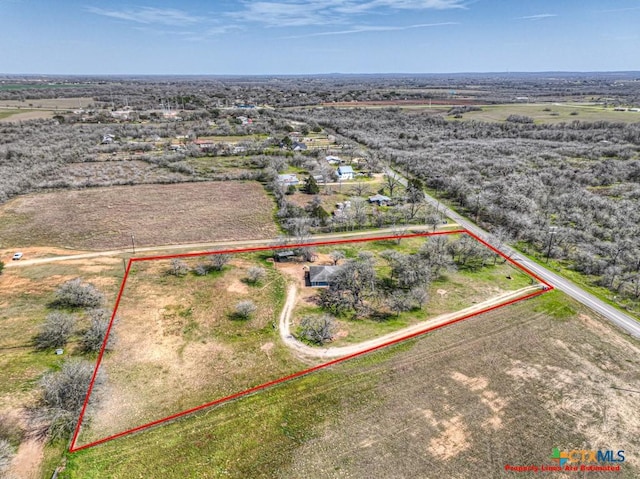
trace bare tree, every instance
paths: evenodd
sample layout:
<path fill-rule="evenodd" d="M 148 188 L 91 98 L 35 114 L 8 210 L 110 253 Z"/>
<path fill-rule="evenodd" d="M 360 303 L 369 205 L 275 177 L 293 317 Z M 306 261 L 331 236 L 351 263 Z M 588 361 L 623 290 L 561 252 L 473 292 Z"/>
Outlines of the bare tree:
<path fill-rule="evenodd" d="M 59 348 L 65 346 L 68 340 L 72 334 L 76 323 L 75 317 L 71 315 L 59 312 L 53 312 L 48 314 L 35 340 L 36 348 L 42 350 L 53 348 Z"/>
<path fill-rule="evenodd" d="M 172 259 L 170 266 L 167 272 L 168 274 L 179 277 L 185 276 L 189 271 L 189 266 L 183 261 L 179 259 L 175 258 L 176 259 Z"/>
<path fill-rule="evenodd" d="M 395 312 L 398 317 L 401 312 L 410 311 L 412 302 L 411 299 L 407 293 L 398 290 L 394 290 L 387 298 L 387 303 L 390 309 Z"/>
<path fill-rule="evenodd" d="M 331 340 L 334 336 L 336 327 L 334 318 L 329 315 L 322 315 L 318 316 L 304 316 L 301 321 L 298 332 L 299 337 L 313 343 L 321 345 Z"/>
<path fill-rule="evenodd" d="M 90 382 L 93 374 L 93 365 L 90 361 L 78 360 L 67 360 L 59 371 L 48 373 L 42 378 L 40 383 L 42 390 L 41 406 L 39 414 L 45 425 L 45 432 L 51 440 L 68 437 L 76 423 Z M 99 374 L 96 383 L 102 382 Z"/>
<path fill-rule="evenodd" d="M 111 314 L 108 310 L 102 309 L 95 309 L 90 311 L 90 325 L 83 335 L 80 341 L 81 348 L 84 352 L 91 353 L 99 352 L 102 347 L 111 319 Z M 109 335 L 109 339 L 104 350 L 112 350 L 115 343 L 115 334 L 112 329 Z M 114 323 L 118 320 L 115 318 Z"/>
<path fill-rule="evenodd" d="M 95 286 L 89 283 L 82 283 L 81 278 L 75 278 L 64 283 L 58 288 L 55 294 L 55 304 L 62 307 L 78 307 L 93 308 L 97 307 L 103 302 L 104 298 L 103 294 L 95 288 Z"/>
<path fill-rule="evenodd" d="M 333 251 L 328 254 L 333 262 L 333 265 L 336 266 L 340 260 L 344 259 L 346 254 L 342 251 L 338 250 Z"/>
<path fill-rule="evenodd" d="M 398 186 L 402 186 L 402 184 L 399 176 L 392 172 L 391 172 L 384 175 L 385 185 L 389 192 L 389 196 L 392 197 L 394 196 L 394 192 Z"/>
<path fill-rule="evenodd" d="M 221 271 L 226 264 L 232 259 L 232 254 L 213 254 L 210 261 L 211 263 L 211 268 L 215 271 Z"/>

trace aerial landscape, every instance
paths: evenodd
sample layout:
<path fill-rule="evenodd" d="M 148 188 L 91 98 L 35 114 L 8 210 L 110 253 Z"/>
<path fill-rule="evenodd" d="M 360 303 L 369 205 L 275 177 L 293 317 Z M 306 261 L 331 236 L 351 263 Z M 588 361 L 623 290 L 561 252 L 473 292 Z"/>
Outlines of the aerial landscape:
<path fill-rule="evenodd" d="M 226 2 L 39 2 L 0 0 L 0 365 L 0 479 L 187 478 L 640 478 L 640 62 L 640 6 L 633 0 L 566 2 L 498 2 L 491 0 L 273 0 Z"/>

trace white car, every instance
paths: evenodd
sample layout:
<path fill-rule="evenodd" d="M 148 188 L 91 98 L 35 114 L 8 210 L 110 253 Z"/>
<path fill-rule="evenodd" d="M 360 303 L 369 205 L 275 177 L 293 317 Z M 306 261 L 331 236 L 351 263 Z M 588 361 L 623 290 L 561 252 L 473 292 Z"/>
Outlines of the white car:
<path fill-rule="evenodd" d="M 21 252 L 17 252 L 13 255 L 12 260 L 19 260 L 23 257 L 23 253 Z"/>

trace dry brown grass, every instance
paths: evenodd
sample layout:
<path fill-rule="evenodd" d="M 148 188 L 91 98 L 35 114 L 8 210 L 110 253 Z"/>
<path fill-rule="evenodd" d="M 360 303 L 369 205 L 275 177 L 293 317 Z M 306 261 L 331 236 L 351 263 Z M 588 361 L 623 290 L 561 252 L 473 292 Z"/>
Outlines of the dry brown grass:
<path fill-rule="evenodd" d="M 19 100 L 0 100 L 0 107 L 18 108 L 27 109 L 37 108 L 38 109 L 48 109 L 52 110 L 61 109 L 76 109 L 80 107 L 87 107 L 94 102 L 93 98 L 85 97 L 76 97 L 74 98 L 61 98 L 39 99 L 31 99 L 23 101 Z"/>
<path fill-rule="evenodd" d="M 126 248 L 131 246 L 131 233 L 135 236 L 136 246 L 143 246 L 276 237 L 277 231 L 272 215 L 274 204 L 257 182 L 204 182 L 186 184 L 129 186 L 63 191 L 22 196 L 0 207 L 0 234 L 4 247 L 17 247 L 47 245 L 79 249 L 95 249 Z"/>
<path fill-rule="evenodd" d="M 352 376 L 354 389 L 362 390 L 360 402 L 355 395 L 344 398 L 342 413 L 324 423 L 319 435 L 294 452 L 290 466 L 279 472 L 278 477 L 311 477 L 315 478 L 356 477 L 396 478 L 401 477 L 512 477 L 513 473 L 504 472 L 504 465 L 551 464 L 552 449 L 623 449 L 629 452 L 619 477 L 636 478 L 640 465 L 633 452 L 640 447 L 640 394 L 618 389 L 640 390 L 640 351 L 638 345 L 586 310 L 567 319 L 558 320 L 541 313 L 532 313 L 532 307 L 545 301 L 543 296 L 440 330 L 418 341 L 386 362 L 358 359 L 347 367 L 359 371 Z M 588 477 L 609 477 L 610 473 L 594 473 Z M 536 474 L 517 474 L 522 477 L 532 477 Z"/>
<path fill-rule="evenodd" d="M 136 264 L 127 283 L 118 313 L 120 320 L 115 327 L 116 343 L 113 351 L 106 356 L 100 367 L 108 381 L 92 395 L 87 423 L 80 438 L 81 445 L 182 411 L 302 369 L 302 365 L 292 359 L 286 347 L 277 343 L 278 331 L 272 326 L 279 308 L 277 291 L 283 289 L 283 278 L 271 267 L 265 280 L 257 285 L 246 285 L 247 269 L 256 263 L 236 256 L 222 273 L 211 273 L 206 276 L 189 275 L 179 278 L 166 275 L 168 260 Z M 240 301 L 251 299 L 257 305 L 257 311 L 248 321 L 233 318 L 234 306 Z M 204 257 L 187 261 L 192 265 L 209 260 Z"/>

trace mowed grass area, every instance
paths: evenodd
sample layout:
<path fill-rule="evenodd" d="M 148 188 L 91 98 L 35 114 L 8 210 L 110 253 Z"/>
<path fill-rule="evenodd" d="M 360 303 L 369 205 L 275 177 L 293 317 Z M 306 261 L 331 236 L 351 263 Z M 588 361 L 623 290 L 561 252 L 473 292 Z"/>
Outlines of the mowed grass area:
<path fill-rule="evenodd" d="M 472 111 L 464 113 L 462 120 L 446 117 L 453 121 L 476 120 L 494 122 L 503 122 L 511 115 L 521 115 L 533 118 L 535 123 L 554 123 L 578 121 L 585 122 L 605 121 L 614 122 L 640 122 L 640 112 L 620 111 L 614 111 L 612 107 L 605 108 L 601 105 L 579 103 L 573 104 L 569 103 L 563 104 L 518 104 L 484 105 L 480 106 L 481 111 Z"/>
<path fill-rule="evenodd" d="M 369 295 L 366 301 L 371 307 L 374 313 L 368 317 L 353 318 L 353 312 L 348 312 L 336 318 L 336 333 L 333 340 L 320 347 L 335 346 L 343 346 L 369 340 L 441 315 L 455 312 L 472 306 L 477 303 L 483 302 L 510 291 L 515 291 L 537 283 L 532 277 L 498 257 L 494 265 L 494 260 L 488 260 L 486 266 L 476 269 L 461 268 L 444 272 L 424 287 L 428 298 L 422 307 L 398 313 L 391 312 L 384 303 L 385 287 L 380 283 L 375 292 Z M 430 238 L 411 238 L 402 240 L 400 244 L 392 240 L 368 242 L 319 248 L 319 260 L 306 266 L 332 265 L 332 261 L 327 255 L 332 251 L 336 250 L 345 252 L 346 258 L 355 258 L 360 252 L 367 251 L 374 254 L 377 282 L 382 283 L 389 278 L 391 271 L 390 264 L 379 255 L 384 251 L 393 251 L 404 254 L 415 254 Z M 303 286 L 292 316 L 292 330 L 295 331 L 304 316 L 317 316 L 330 313 L 318 305 L 317 299 L 323 288 L 314 288 Z M 461 235 L 451 235 L 447 238 L 453 241 Z M 292 269 L 299 275 L 301 267 Z"/>
<path fill-rule="evenodd" d="M 258 182 L 201 182 L 183 184 L 124 186 L 78 190 L 70 190 L 21 196 L 0 207 L 0 233 L 4 247 L 49 246 L 95 250 L 131 247 L 133 234 L 136 246 L 207 242 L 221 240 L 239 240 L 276 237 L 278 230 L 273 220 L 274 203 Z"/>
<path fill-rule="evenodd" d="M 171 415 L 307 368 L 305 364 L 295 359 L 287 348 L 280 343 L 277 322 L 284 301 L 285 279 L 272 265 L 253 255 L 238 255 L 221 271 L 213 271 L 203 277 L 190 273 L 183 277 L 168 276 L 169 261 L 135 263 L 127 282 L 118 312 L 118 322 L 113 329 L 116 343 L 113 350 L 106 355 L 100 368 L 106 377 L 105 385 L 97 387 L 92 397 L 78 445 L 85 444 Z M 257 310 L 247 319 L 238 318 L 234 308 L 242 300 L 251 300 Z M 258 283 L 252 284 L 247 281 L 248 269 L 257 264 L 264 264 L 266 277 Z M 210 261 L 211 256 L 190 260 L 190 266 Z"/>
<path fill-rule="evenodd" d="M 67 456 L 67 469 L 59 476 L 66 479 L 152 477 L 214 478 L 286 478 L 511 477 L 504 465 L 551 464 L 552 449 L 596 448 L 630 451 L 618 477 L 630 479 L 640 476 L 640 462 L 634 452 L 640 447 L 640 395 L 623 389 L 640 390 L 640 346 L 557 291 L 431 333 L 421 338 L 373 353 L 161 427 Z M 608 477 L 610 473 L 589 473 L 589 477 Z M 534 473 L 519 473 L 518 477 L 534 477 Z M 565 306 L 559 314 L 557 304 Z"/>

